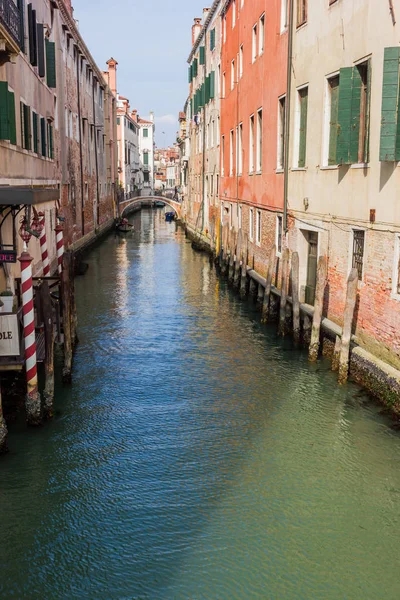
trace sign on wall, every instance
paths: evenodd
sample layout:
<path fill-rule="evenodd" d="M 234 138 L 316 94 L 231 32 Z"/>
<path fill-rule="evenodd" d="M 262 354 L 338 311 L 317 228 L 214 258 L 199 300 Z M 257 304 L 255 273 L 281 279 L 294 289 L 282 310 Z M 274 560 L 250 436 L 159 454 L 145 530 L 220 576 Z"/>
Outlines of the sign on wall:
<path fill-rule="evenodd" d="M 5 357 L 16 356 L 20 356 L 20 345 L 19 332 L 18 319 L 17 315 L 0 315 L 0 356 Z"/>

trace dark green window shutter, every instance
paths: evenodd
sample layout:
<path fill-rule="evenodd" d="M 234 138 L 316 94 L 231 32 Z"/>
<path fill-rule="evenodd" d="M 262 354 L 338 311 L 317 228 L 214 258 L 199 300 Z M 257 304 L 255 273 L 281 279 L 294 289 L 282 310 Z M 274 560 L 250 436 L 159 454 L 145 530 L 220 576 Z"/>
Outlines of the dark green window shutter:
<path fill-rule="evenodd" d="M 299 91 L 300 109 L 300 119 L 299 142 L 299 153 L 298 168 L 304 168 L 306 163 L 306 149 L 307 127 L 308 100 L 308 88 L 304 88 Z"/>
<path fill-rule="evenodd" d="M 36 11 L 32 9 L 32 4 L 28 4 L 28 23 L 29 45 L 29 57 L 31 65 L 37 66 L 37 34 Z"/>
<path fill-rule="evenodd" d="M 195 59 L 193 61 L 193 77 L 197 77 L 198 71 L 198 61 L 199 60 Z"/>
<path fill-rule="evenodd" d="M 47 85 L 51 88 L 56 88 L 56 71 L 55 48 L 55 43 L 49 41 L 46 37 L 46 58 L 47 80 Z"/>
<path fill-rule="evenodd" d="M 53 127 L 51 123 L 48 123 L 48 157 L 51 159 L 53 159 L 54 155 L 53 150 Z"/>
<path fill-rule="evenodd" d="M 17 141 L 16 130 L 16 120 L 15 101 L 15 97 L 14 92 L 8 91 L 8 103 L 9 125 L 9 138 L 11 144 L 16 145 Z"/>
<path fill-rule="evenodd" d="M 205 104 L 209 104 L 208 103 L 210 99 L 210 80 L 209 75 L 208 75 L 205 80 Z"/>
<path fill-rule="evenodd" d="M 336 164 L 350 164 L 350 145 L 351 135 L 352 113 L 352 91 L 353 69 L 350 67 L 340 69 L 339 91 L 338 98 L 338 120 L 337 135 L 336 160 Z"/>
<path fill-rule="evenodd" d="M 45 118 L 41 117 L 40 121 L 41 137 L 41 152 L 43 157 L 46 157 L 47 153 L 47 149 L 46 130 L 46 123 Z"/>
<path fill-rule="evenodd" d="M 192 79 L 192 69 L 191 64 L 188 68 L 188 82 L 191 83 Z"/>
<path fill-rule="evenodd" d="M 146 151 L 143 155 L 143 157 L 144 161 L 143 161 L 145 166 L 148 166 L 149 164 L 149 156 L 147 152 Z"/>
<path fill-rule="evenodd" d="M 210 49 L 212 52 L 215 48 L 215 28 L 211 30 L 210 35 Z"/>
<path fill-rule="evenodd" d="M 19 10 L 20 19 L 19 24 L 19 29 L 20 47 L 22 52 L 25 52 L 25 18 L 24 20 L 25 12 L 25 4 L 24 0 L 17 0 L 17 6 Z"/>
<path fill-rule="evenodd" d="M 24 131 L 24 142 L 23 147 L 27 150 L 31 150 L 31 112 L 30 107 L 24 104 L 23 105 L 23 109 Z"/>
<path fill-rule="evenodd" d="M 383 83 L 382 92 L 381 130 L 380 137 L 380 148 L 379 161 L 396 161 L 396 150 L 398 135 L 399 91 L 399 76 L 400 54 L 400 47 L 389 48 L 384 49 Z"/>
<path fill-rule="evenodd" d="M 44 43 L 44 29 L 43 24 L 37 24 L 37 42 L 38 64 L 38 73 L 40 77 L 45 77 L 45 66 Z"/>
<path fill-rule="evenodd" d="M 352 87 L 351 110 L 350 144 L 349 151 L 349 162 L 352 164 L 358 162 L 358 158 L 360 134 L 360 124 L 361 102 L 361 94 L 362 80 L 358 68 L 354 66 L 352 76 Z"/>
<path fill-rule="evenodd" d="M 209 76 L 210 78 L 210 100 L 214 99 L 215 97 L 215 71 L 212 71 Z"/>
<path fill-rule="evenodd" d="M 33 151 L 38 154 L 38 116 L 34 111 L 33 114 Z"/>
<path fill-rule="evenodd" d="M 5 140 L 10 140 L 9 121 L 9 102 L 8 83 L 4 81 L 0 81 L 0 139 Z"/>
<path fill-rule="evenodd" d="M 339 76 L 330 79 L 329 83 L 331 102 L 330 114 L 329 133 L 329 146 L 328 165 L 332 166 L 337 164 L 336 159 L 336 152 L 338 132 L 337 131 L 338 105 L 339 83 Z"/>
<path fill-rule="evenodd" d="M 201 46 L 199 50 L 199 63 L 200 65 L 204 65 L 205 63 L 205 46 Z"/>

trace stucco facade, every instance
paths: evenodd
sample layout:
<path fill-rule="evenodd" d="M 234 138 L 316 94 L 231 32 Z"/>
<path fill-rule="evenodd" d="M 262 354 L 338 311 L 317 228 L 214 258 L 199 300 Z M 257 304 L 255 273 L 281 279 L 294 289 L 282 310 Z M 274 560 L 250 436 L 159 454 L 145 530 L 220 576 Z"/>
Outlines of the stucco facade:
<path fill-rule="evenodd" d="M 148 194 L 152 195 L 154 192 L 154 165 L 155 131 L 154 116 L 151 112 L 149 119 L 138 117 L 139 131 L 139 147 L 141 168 L 143 171 L 143 194 Z"/>
<path fill-rule="evenodd" d="M 294 22 L 293 41 L 289 206 L 292 217 L 289 238 L 290 249 L 299 251 L 301 295 L 304 301 L 312 274 L 314 259 L 309 257 L 311 236 L 318 255 L 326 254 L 330 263 L 326 307 L 328 317 L 341 325 L 344 311 L 347 278 L 352 267 L 359 267 L 358 303 L 355 332 L 361 344 L 398 367 L 400 363 L 400 322 L 399 267 L 400 208 L 398 200 L 400 173 L 395 160 L 380 160 L 381 137 L 387 127 L 382 110 L 386 103 L 387 80 L 384 71 L 385 48 L 397 49 L 400 32 L 399 24 L 394 24 L 389 9 L 378 0 L 337 1 L 332 3 L 308 0 L 308 14 L 305 23 L 299 26 Z M 305 89 L 308 100 L 306 126 L 305 163 L 299 167 L 300 107 L 300 92 Z M 346 149 L 346 90 L 348 74 L 352 75 L 351 137 Z"/>

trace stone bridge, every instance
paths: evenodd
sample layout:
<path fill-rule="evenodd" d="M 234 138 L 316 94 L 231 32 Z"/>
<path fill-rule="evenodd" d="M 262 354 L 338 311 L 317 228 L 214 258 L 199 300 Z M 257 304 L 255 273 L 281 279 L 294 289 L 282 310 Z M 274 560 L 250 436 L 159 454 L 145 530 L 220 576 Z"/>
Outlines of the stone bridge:
<path fill-rule="evenodd" d="M 134 208 L 136 206 L 153 206 L 156 201 L 161 201 L 165 203 L 165 205 L 172 209 L 170 210 L 174 212 L 179 220 L 181 217 L 181 211 L 182 207 L 181 203 L 165 197 L 161 196 L 141 196 L 123 201 L 119 203 L 120 215 L 122 217 L 128 213 L 130 209 Z"/>

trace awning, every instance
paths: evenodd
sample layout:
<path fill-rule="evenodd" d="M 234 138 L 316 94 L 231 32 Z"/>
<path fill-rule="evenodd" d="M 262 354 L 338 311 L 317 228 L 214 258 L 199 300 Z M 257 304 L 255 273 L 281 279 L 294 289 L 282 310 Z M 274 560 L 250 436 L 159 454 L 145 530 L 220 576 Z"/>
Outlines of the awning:
<path fill-rule="evenodd" d="M 9 186 L 0 186 L 0 206 L 30 206 L 59 200 L 60 194 L 60 190 L 57 188 L 33 188 Z"/>

